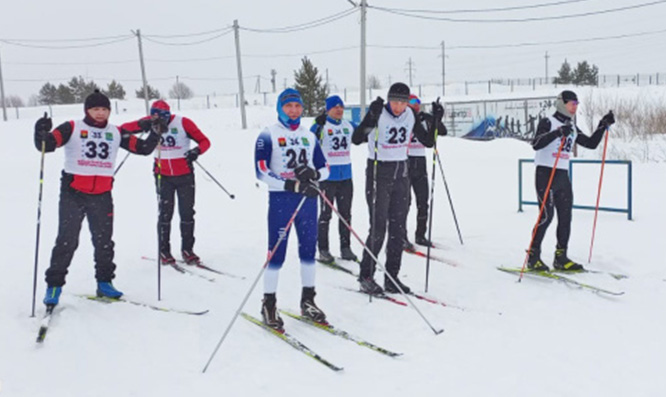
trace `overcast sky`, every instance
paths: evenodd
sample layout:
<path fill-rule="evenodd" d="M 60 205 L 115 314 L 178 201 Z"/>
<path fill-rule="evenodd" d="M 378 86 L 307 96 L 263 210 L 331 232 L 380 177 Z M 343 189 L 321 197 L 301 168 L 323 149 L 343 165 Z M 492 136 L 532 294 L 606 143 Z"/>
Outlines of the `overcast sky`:
<path fill-rule="evenodd" d="M 92 44 L 100 41 L 60 42 L 33 42 L 28 40 L 85 39 L 102 37 L 131 35 L 131 30 L 139 29 L 146 38 L 143 43 L 149 82 L 165 94 L 177 75 L 199 95 L 235 93 L 237 89 L 233 32 L 214 39 L 214 34 L 178 38 L 161 36 L 192 34 L 225 28 L 238 19 L 240 27 L 252 29 L 274 29 L 313 21 L 353 8 L 348 0 L 285 0 L 259 1 L 163 0 L 159 1 L 125 0 L 102 1 L 64 0 L 58 1 L 0 0 L 0 40 L 20 40 L 19 45 L 0 42 L 0 53 L 6 93 L 27 99 L 47 81 L 56 84 L 65 82 L 75 75 L 81 75 L 105 87 L 112 78 L 118 79 L 129 93 L 139 87 L 141 78 L 136 37 L 112 44 L 82 49 L 29 48 L 24 45 L 65 46 Z M 549 53 L 549 75 L 553 76 L 566 57 L 572 64 L 584 60 L 598 66 L 601 74 L 666 73 L 666 0 L 656 5 L 590 16 L 514 23 L 453 22 L 408 17 L 374 9 L 368 9 L 367 41 L 370 46 L 434 47 L 430 49 L 368 47 L 367 72 L 380 78 L 384 86 L 399 80 L 408 82 L 408 59 L 413 61 L 413 84 L 441 84 L 442 69 L 440 43 L 445 40 L 447 82 L 496 78 L 543 77 L 545 73 L 545 52 Z M 310 29 L 287 33 L 262 33 L 243 29 L 240 35 L 246 91 L 254 92 L 259 74 L 262 92 L 270 88 L 270 69 L 277 70 L 278 88 L 293 84 L 293 70 L 300 68 L 300 58 L 307 54 L 323 74 L 327 69 L 333 90 L 353 89 L 359 86 L 360 13 L 356 12 L 333 22 Z M 427 13 L 422 16 L 461 19 L 525 19 L 568 15 L 650 3 L 657 0 L 468 0 L 463 2 L 424 0 L 368 0 L 370 6 L 390 8 L 454 11 L 559 3 L 559 5 L 522 10 L 445 14 Z M 621 39 L 490 49 L 463 49 L 455 47 L 535 42 L 539 43 L 636 34 L 657 31 L 663 32 Z M 212 40 L 199 44 L 191 44 L 206 39 Z"/>

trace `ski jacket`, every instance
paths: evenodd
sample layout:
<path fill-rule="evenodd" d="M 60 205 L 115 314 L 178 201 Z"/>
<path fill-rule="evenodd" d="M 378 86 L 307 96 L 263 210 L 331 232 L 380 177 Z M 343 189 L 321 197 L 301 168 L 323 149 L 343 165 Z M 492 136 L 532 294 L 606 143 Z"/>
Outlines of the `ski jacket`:
<path fill-rule="evenodd" d="M 312 133 L 301 126 L 292 131 L 279 122 L 265 129 L 259 134 L 255 146 L 255 169 L 257 178 L 267 184 L 270 191 L 285 191 L 285 180 L 295 179 L 294 169 L 301 165 L 306 165 L 319 171 L 319 181 L 327 179 L 331 171 L 317 139 L 313 139 Z"/>
<path fill-rule="evenodd" d="M 327 181 L 338 181 L 347 180 L 352 178 L 352 172 L 350 151 L 351 145 L 351 136 L 356 125 L 348 120 L 337 120 L 327 117 L 326 123 L 322 126 L 318 124 L 313 124 L 310 130 L 319 142 L 323 152 L 330 167 L 330 174 Z"/>
<path fill-rule="evenodd" d="M 425 145 L 416 138 L 415 134 L 412 134 L 410 142 L 408 148 L 408 157 L 426 157 Z M 424 112 L 420 112 L 416 115 L 418 120 L 423 126 L 426 131 L 432 131 L 433 129 L 431 126 L 434 121 L 433 115 Z M 437 122 L 437 135 L 443 136 L 447 135 L 447 130 L 443 123 L 439 119 Z"/>
<path fill-rule="evenodd" d="M 195 123 L 188 118 L 176 115 L 171 115 L 167 132 L 163 134 L 160 140 L 160 160 L 155 155 L 154 173 L 166 176 L 178 176 L 188 174 L 193 172 L 185 157 L 185 153 L 189 150 L 191 141 L 194 140 L 198 145 L 201 154 L 205 153 L 210 147 L 210 141 L 201 131 Z M 140 120 L 150 119 L 148 116 L 141 119 L 123 124 L 121 127 L 135 133 L 140 132 L 142 128 L 138 125 Z"/>
<path fill-rule="evenodd" d="M 535 136 L 532 142 L 533 149 L 536 150 L 535 157 L 535 165 L 552 168 L 557 157 L 558 150 L 562 139 L 565 139 L 559 158 L 557 165 L 558 169 L 568 170 L 574 144 L 579 144 L 584 147 L 594 149 L 599 145 L 605 131 L 605 126 L 601 122 L 591 137 L 584 135 L 574 122 L 572 126 L 573 130 L 566 138 L 562 137 L 559 128 L 568 123 L 573 123 L 571 118 L 559 112 L 555 112 L 552 116 L 541 119 L 538 125 Z"/>
<path fill-rule="evenodd" d="M 78 191 L 88 194 L 101 194 L 112 190 L 113 176 L 118 148 L 122 148 L 136 154 L 147 155 L 151 153 L 158 143 L 159 137 L 156 133 L 151 133 L 145 140 L 139 139 L 129 131 L 107 123 L 99 124 L 87 116 L 83 120 L 69 121 L 60 125 L 45 137 L 45 152 L 53 152 L 56 148 L 65 147 L 65 163 L 63 169 L 63 175 L 70 181 L 69 186 Z M 39 134 L 35 130 L 35 147 L 41 152 L 42 142 Z"/>

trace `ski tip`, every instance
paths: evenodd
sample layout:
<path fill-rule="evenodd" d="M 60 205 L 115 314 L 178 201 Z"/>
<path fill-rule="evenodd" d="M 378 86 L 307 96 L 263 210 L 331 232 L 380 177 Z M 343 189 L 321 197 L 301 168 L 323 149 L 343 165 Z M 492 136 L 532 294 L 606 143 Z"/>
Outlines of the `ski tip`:
<path fill-rule="evenodd" d="M 434 330 L 433 328 L 433 330 L 435 334 L 435 335 L 439 335 L 443 333 L 444 331 L 444 329 Z"/>

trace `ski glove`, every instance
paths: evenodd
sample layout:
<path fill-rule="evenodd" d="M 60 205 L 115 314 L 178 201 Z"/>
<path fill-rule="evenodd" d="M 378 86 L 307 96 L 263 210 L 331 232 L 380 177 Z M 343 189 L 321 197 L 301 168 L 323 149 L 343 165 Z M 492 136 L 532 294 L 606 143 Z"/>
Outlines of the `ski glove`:
<path fill-rule="evenodd" d="M 442 119 L 444 115 L 444 109 L 440 102 L 432 102 L 432 105 L 434 122 L 437 123 L 441 122 Z"/>
<path fill-rule="evenodd" d="M 614 115 L 612 111 L 610 111 L 602 118 L 601 122 L 606 128 L 614 124 L 615 122 L 615 120 Z"/>
<path fill-rule="evenodd" d="M 320 173 L 316 170 L 305 165 L 302 165 L 295 168 L 294 171 L 296 177 L 298 181 L 302 182 L 311 181 L 315 181 L 319 179 Z"/>
<path fill-rule="evenodd" d="M 43 117 L 37 120 L 36 124 L 35 125 L 35 132 L 41 134 L 39 135 L 43 135 L 51 131 L 52 127 L 52 121 L 50 117 L 49 118 L 46 112 L 45 112 Z"/>
<path fill-rule="evenodd" d="M 381 97 L 377 97 L 369 106 L 369 112 L 368 112 L 371 118 L 376 122 L 379 118 L 382 112 L 383 107 L 384 105 L 384 101 Z"/>
<path fill-rule="evenodd" d="M 318 183 L 311 181 L 300 182 L 295 180 L 286 180 L 284 186 L 285 190 L 290 192 L 299 193 L 311 198 L 319 195 L 318 188 Z"/>
<path fill-rule="evenodd" d="M 201 153 L 200 149 L 201 148 L 197 147 L 196 148 L 189 150 L 184 153 L 184 155 L 190 167 L 192 163 L 197 160 L 198 157 Z"/>
<path fill-rule="evenodd" d="M 565 124 L 558 129 L 560 133 L 561 136 L 566 137 L 572 133 L 573 131 L 573 129 L 571 125 L 567 124 Z"/>
<path fill-rule="evenodd" d="M 151 131 L 153 122 L 151 119 L 147 118 L 143 119 L 141 119 L 138 121 L 138 125 L 142 132 L 143 131 Z"/>
<path fill-rule="evenodd" d="M 320 126 L 324 126 L 326 122 L 327 118 L 327 114 L 325 111 L 323 112 L 315 118 L 315 123 Z"/>

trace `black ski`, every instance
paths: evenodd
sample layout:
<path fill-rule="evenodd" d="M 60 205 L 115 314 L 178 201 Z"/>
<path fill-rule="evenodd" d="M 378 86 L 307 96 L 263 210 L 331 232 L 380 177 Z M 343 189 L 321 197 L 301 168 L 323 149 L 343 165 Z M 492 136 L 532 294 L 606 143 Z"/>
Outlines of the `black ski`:
<path fill-rule="evenodd" d="M 392 303 L 402 306 L 407 306 L 407 303 L 398 299 L 392 297 L 384 293 L 380 294 L 373 294 L 371 295 L 374 298 L 385 300 Z M 350 288 L 344 287 L 339 287 L 339 288 L 347 291 L 354 292 L 368 296 L 370 296 L 370 295 L 364 292 L 357 289 Z"/>
<path fill-rule="evenodd" d="M 321 323 L 315 322 L 310 319 L 288 311 L 280 310 L 283 314 L 315 327 L 316 328 L 323 330 L 347 340 L 354 342 L 359 345 L 366 347 L 372 350 L 390 357 L 396 357 L 402 355 L 402 353 L 397 353 L 375 345 L 360 338 L 351 335 L 345 331 L 335 327 L 328 323 Z"/>
<path fill-rule="evenodd" d="M 99 297 L 95 295 L 76 294 L 78 297 L 89 300 L 107 304 L 120 302 L 142 307 L 145 307 L 154 310 L 164 312 L 168 312 L 192 315 L 203 315 L 209 312 L 209 310 L 198 311 L 194 311 L 182 310 L 158 306 L 142 302 L 127 299 L 123 297 L 116 299 L 105 297 Z"/>
<path fill-rule="evenodd" d="M 40 323 L 40 327 L 38 333 L 36 341 L 38 343 L 42 343 L 46 337 L 46 335 L 50 326 L 51 320 L 52 320 L 55 308 L 55 305 L 48 305 L 45 313 Z"/>
<path fill-rule="evenodd" d="M 306 346 L 297 339 L 286 332 L 280 332 L 268 326 L 258 319 L 244 312 L 240 315 L 249 321 L 257 325 L 267 331 L 271 334 L 279 338 L 294 348 L 329 368 L 335 371 L 340 371 L 344 369 L 335 365 L 326 360 Z"/>
<path fill-rule="evenodd" d="M 193 271 L 182 266 L 177 263 L 172 263 L 174 264 L 161 264 L 164 266 L 170 267 L 182 274 L 187 274 L 201 278 L 206 280 L 210 282 L 212 282 L 217 281 L 213 278 L 211 278 L 201 274 L 194 272 Z M 143 261 L 144 260 L 151 261 L 155 262 L 155 259 L 150 257 L 142 256 Z"/>

